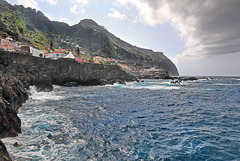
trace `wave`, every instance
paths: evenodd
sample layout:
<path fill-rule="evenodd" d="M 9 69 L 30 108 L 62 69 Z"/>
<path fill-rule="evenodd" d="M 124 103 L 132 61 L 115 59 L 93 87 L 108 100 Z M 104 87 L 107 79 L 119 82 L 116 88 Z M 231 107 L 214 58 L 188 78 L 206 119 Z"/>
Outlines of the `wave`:
<path fill-rule="evenodd" d="M 65 97 L 59 95 L 59 91 L 57 95 L 57 93 L 53 91 L 49 92 L 39 92 L 37 91 L 35 86 L 30 86 L 29 92 L 30 94 L 29 98 L 35 100 L 41 101 L 56 100 L 61 100 L 65 98 Z M 59 88 L 58 86 L 54 86 L 54 88 Z"/>
<path fill-rule="evenodd" d="M 173 90 L 180 89 L 180 87 L 178 86 L 168 86 L 160 85 L 146 86 L 141 85 L 137 86 L 136 85 L 133 85 L 129 86 L 123 86 L 123 88 L 136 89 L 142 89 L 157 90 Z"/>
<path fill-rule="evenodd" d="M 157 90 L 173 90 L 180 89 L 181 86 L 179 85 L 171 85 L 170 82 L 164 81 L 165 82 L 161 81 L 157 82 L 153 81 L 153 82 L 142 83 L 132 82 L 125 84 L 127 85 L 118 84 L 118 83 L 111 85 L 107 85 L 108 87 L 119 88 L 136 89 L 140 89 Z"/>
<path fill-rule="evenodd" d="M 223 86 L 240 86 L 240 84 L 227 84 L 221 83 L 217 83 L 214 85 Z"/>

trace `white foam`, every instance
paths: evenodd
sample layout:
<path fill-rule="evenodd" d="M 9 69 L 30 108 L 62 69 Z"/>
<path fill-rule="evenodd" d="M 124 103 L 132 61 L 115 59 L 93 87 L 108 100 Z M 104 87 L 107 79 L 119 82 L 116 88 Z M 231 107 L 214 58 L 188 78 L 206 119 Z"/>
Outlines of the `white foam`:
<path fill-rule="evenodd" d="M 136 89 L 142 89 L 157 90 L 173 90 L 180 89 L 180 87 L 178 86 L 171 86 L 157 85 L 143 86 L 129 85 L 131 86 L 122 86 L 123 88 Z"/>
<path fill-rule="evenodd" d="M 72 155 L 68 154 L 70 152 L 78 148 L 78 146 L 84 146 L 88 143 L 82 139 L 78 139 L 79 131 L 78 129 L 74 127 L 69 117 L 50 109 L 47 109 L 51 112 L 42 114 L 36 115 L 31 112 L 30 111 L 30 115 L 26 114 L 18 114 L 22 121 L 22 134 L 14 138 L 7 138 L 3 139 L 3 143 L 4 142 L 9 152 L 11 157 L 16 159 L 33 160 L 46 160 L 44 161 L 53 160 L 63 160 L 61 159 L 71 160 Z M 65 139 L 68 143 L 62 143 L 56 142 L 56 136 L 61 136 L 57 139 Z M 45 110 L 45 106 L 40 106 L 38 107 L 30 107 L 34 110 Z M 55 127 L 55 126 L 59 128 L 54 130 L 48 131 L 50 130 L 46 130 L 51 127 Z M 15 147 L 12 145 L 17 142 L 20 146 Z M 65 136 L 63 133 L 70 134 Z M 50 134 L 53 138 L 49 137 Z M 22 112 L 27 112 L 26 110 Z M 61 151 L 61 153 L 58 152 Z"/>
<path fill-rule="evenodd" d="M 29 91 L 31 95 L 30 96 L 29 98 L 31 99 L 38 100 L 46 101 L 49 100 L 60 100 L 65 98 L 65 97 L 57 95 L 56 94 L 54 91 L 48 92 L 37 92 L 36 88 L 35 86 L 31 86 Z M 58 88 L 60 87 L 54 86 L 54 88 Z"/>
<path fill-rule="evenodd" d="M 240 86 L 240 84 L 226 84 L 222 83 L 218 83 L 214 85 L 227 86 Z"/>

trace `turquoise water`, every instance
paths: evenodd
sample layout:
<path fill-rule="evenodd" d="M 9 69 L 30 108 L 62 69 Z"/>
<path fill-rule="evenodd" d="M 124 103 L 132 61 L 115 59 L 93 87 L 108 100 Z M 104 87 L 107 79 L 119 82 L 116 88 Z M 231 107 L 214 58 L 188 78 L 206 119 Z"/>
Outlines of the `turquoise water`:
<path fill-rule="evenodd" d="M 53 92 L 45 93 L 38 93 L 32 88 L 31 90 L 32 96 L 20 110 L 19 115 L 22 121 L 22 133 L 16 138 L 8 138 L 3 140 L 6 144 L 11 156 L 13 160 L 117 160 L 207 160 L 211 161 L 220 160 L 240 160 L 240 79 L 232 78 L 223 78 L 225 79 L 205 80 L 201 80 L 189 82 L 185 82 L 180 85 L 176 85 L 170 84 L 168 80 L 149 80 L 139 83 L 135 82 L 124 85 L 117 84 L 109 86 L 79 87 L 63 87 L 55 86 Z M 16 142 L 20 143 L 17 148 L 12 145 Z"/>

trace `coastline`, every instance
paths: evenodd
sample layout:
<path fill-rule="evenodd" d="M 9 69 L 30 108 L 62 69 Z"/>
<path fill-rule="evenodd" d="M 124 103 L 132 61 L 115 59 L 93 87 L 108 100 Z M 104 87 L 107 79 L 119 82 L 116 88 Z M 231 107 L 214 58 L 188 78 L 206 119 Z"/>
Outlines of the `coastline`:
<path fill-rule="evenodd" d="M 129 75 L 118 66 L 110 65 L 106 66 L 98 64 L 90 64 L 88 63 L 84 64 L 78 63 L 73 60 L 65 59 L 53 60 L 15 53 L 5 52 L 0 51 L 0 121 L 0 160 L 7 161 L 11 160 L 11 159 L 4 144 L 1 140 L 3 138 L 10 137 L 14 137 L 21 133 L 21 121 L 17 114 L 18 110 L 22 105 L 28 98 L 28 90 L 30 86 L 36 86 L 37 91 L 50 91 L 53 89 L 53 85 L 73 85 L 80 85 L 84 86 L 103 85 L 117 83 L 123 84 L 128 81 L 136 81 L 137 79 L 133 76 Z"/>
<path fill-rule="evenodd" d="M 0 95 L 1 93 L 0 101 L 0 112 L 1 116 L 0 123 L 0 138 L 13 137 L 17 136 L 21 131 L 21 121 L 17 115 L 18 110 L 28 98 L 28 90 L 30 86 L 36 86 L 37 91 L 50 91 L 53 89 L 53 85 L 70 86 L 75 85 L 88 86 L 112 84 L 116 83 L 123 84 L 126 82 L 138 81 L 135 77 L 128 74 L 119 67 L 117 66 L 106 66 L 98 64 L 81 64 L 68 59 L 50 60 L 51 59 L 38 58 L 26 55 L 21 55 L 17 53 L 9 53 L 5 52 L 0 54 Z M 11 159 L 4 144 L 0 139 L 0 160 L 10 161 Z M 169 77 L 164 79 L 172 80 L 177 79 L 175 80 L 190 81 L 200 79 L 207 79 L 208 77 L 200 76 L 202 77 L 186 77 L 180 76 L 178 77 Z M 209 78 L 215 78 L 214 76 Z"/>

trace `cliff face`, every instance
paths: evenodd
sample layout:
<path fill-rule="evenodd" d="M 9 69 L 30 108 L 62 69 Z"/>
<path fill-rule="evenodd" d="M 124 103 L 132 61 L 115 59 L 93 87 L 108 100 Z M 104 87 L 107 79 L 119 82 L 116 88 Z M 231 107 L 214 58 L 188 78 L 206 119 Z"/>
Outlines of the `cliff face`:
<path fill-rule="evenodd" d="M 0 72 L 0 160 L 6 161 L 11 160 L 5 147 L 1 140 L 1 138 L 18 136 L 16 135 L 21 132 L 21 121 L 17 115 L 17 112 L 23 102 L 25 102 L 28 97 L 26 90 L 24 88 L 23 84 L 18 80 L 11 76 L 3 74 L 3 72 Z M 1 64 L 1 68 L 4 67 L 4 64 Z"/>
<path fill-rule="evenodd" d="M 80 85 L 98 85 L 111 84 L 116 82 L 120 83 L 124 83 L 126 81 L 132 81 L 136 80 L 136 78 L 128 74 L 119 67 L 110 65 L 109 66 L 105 66 L 98 64 L 80 64 L 73 60 L 67 59 L 51 60 L 49 59 L 39 58 L 21 54 L 4 52 L 0 51 L 0 160 L 11 160 L 5 147 L 3 143 L 1 142 L 1 138 L 9 137 L 13 137 L 20 133 L 21 133 L 21 121 L 17 115 L 17 111 L 21 106 L 28 98 L 28 94 L 26 90 L 31 85 L 35 85 L 39 91 L 49 91 L 53 89 L 52 84 L 60 85 L 64 85 L 70 82 L 74 82 Z"/>
<path fill-rule="evenodd" d="M 15 53 L 10 53 L 4 52 L 0 54 L 0 61 L 5 61 L 5 68 L 1 70 L 5 73 L 8 73 L 19 79 L 27 87 L 30 85 L 35 85 L 39 88 L 44 88 L 44 86 L 50 90 L 52 84 L 63 85 L 69 82 L 75 82 L 80 85 L 99 85 L 110 84 L 118 82 L 118 83 L 122 83 L 126 81 L 131 81 L 136 80 L 136 78 L 128 74 L 124 71 L 117 65 L 106 65 L 86 63 L 79 63 L 72 59 L 62 59 L 54 60 L 43 58 L 39 58 L 21 54 Z"/>

